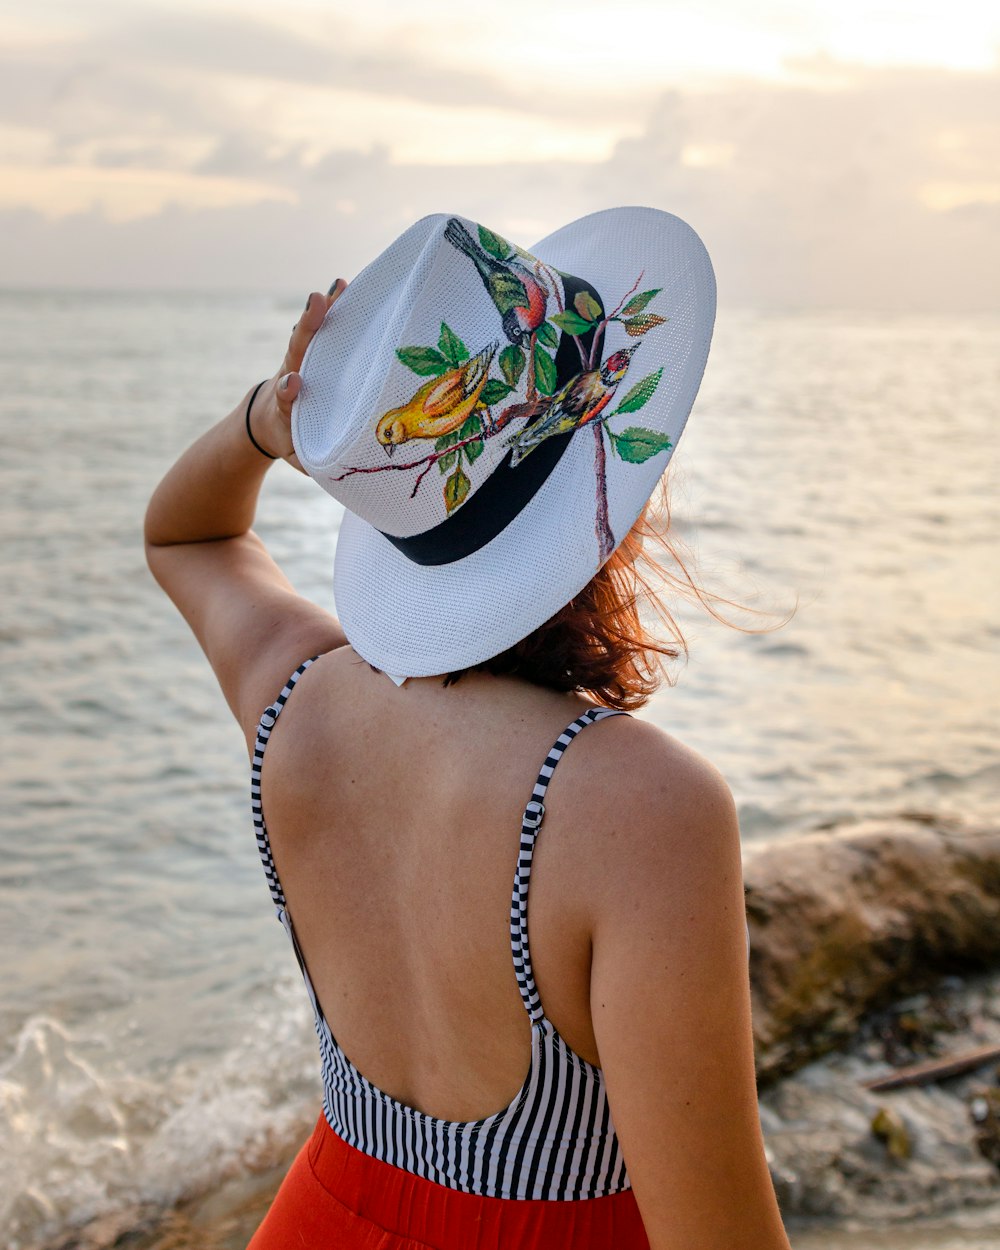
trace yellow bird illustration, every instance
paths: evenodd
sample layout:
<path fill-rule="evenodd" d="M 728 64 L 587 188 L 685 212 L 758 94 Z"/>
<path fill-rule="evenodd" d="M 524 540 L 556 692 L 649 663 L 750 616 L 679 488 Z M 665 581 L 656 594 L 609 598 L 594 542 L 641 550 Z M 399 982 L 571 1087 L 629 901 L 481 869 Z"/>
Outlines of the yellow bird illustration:
<path fill-rule="evenodd" d="M 384 414 L 376 426 L 376 437 L 390 456 L 396 446 L 412 439 L 435 439 L 458 429 L 474 410 L 487 381 L 489 370 L 500 344 L 494 343 L 464 363 L 424 383 L 407 403 Z"/>

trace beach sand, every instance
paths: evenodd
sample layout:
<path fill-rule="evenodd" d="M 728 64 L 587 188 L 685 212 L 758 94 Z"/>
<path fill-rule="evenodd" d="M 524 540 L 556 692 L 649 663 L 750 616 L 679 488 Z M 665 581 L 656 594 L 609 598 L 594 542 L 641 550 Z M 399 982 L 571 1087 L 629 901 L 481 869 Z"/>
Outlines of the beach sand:
<path fill-rule="evenodd" d="M 267 1211 L 291 1161 L 287 1159 L 279 1166 L 227 1182 L 212 1194 L 183 1202 L 170 1212 L 134 1210 L 119 1212 L 93 1222 L 72 1239 L 50 1243 L 44 1250 L 108 1250 L 127 1247 L 131 1250 L 244 1250 Z"/>
<path fill-rule="evenodd" d="M 938 1224 L 921 1227 L 909 1225 L 890 1228 L 843 1231 L 827 1228 L 820 1228 L 790 1234 L 793 1250 L 995 1250 L 1000 1241 L 1000 1222 L 989 1228 L 972 1230 Z"/>
<path fill-rule="evenodd" d="M 214 1195 L 181 1205 L 168 1215 L 131 1225 L 129 1213 L 93 1224 L 78 1240 L 59 1243 L 58 1250 L 202 1250 L 244 1250 L 262 1220 L 287 1168 L 283 1166 L 228 1184 Z M 940 1223 L 923 1226 L 908 1224 L 885 1228 L 842 1230 L 826 1225 L 788 1230 L 793 1250 L 995 1250 L 1000 1241 L 1000 1213 L 994 1226 L 965 1229 Z"/>
<path fill-rule="evenodd" d="M 243 1250 L 263 1218 L 291 1160 L 261 1173 L 229 1182 L 214 1194 L 179 1205 L 172 1213 L 135 1222 L 136 1213 L 126 1213 L 94 1224 L 77 1240 L 59 1243 L 50 1250 L 193 1250 Z M 905 1224 L 880 1228 L 839 1229 L 826 1225 L 788 1229 L 793 1250 L 995 1250 L 1000 1241 L 1000 1211 L 989 1228 L 982 1225 L 982 1212 L 975 1216 L 978 1228 L 960 1228 L 960 1216 L 952 1223 L 939 1221 L 924 1225 Z"/>

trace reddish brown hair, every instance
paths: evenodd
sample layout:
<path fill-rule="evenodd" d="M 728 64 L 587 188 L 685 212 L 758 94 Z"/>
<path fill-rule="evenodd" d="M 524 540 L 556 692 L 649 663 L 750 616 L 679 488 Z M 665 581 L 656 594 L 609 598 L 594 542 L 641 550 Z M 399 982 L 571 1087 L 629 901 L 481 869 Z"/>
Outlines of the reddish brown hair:
<path fill-rule="evenodd" d="M 471 671 L 515 675 L 533 683 L 560 691 L 580 691 L 611 708 L 630 710 L 643 706 L 666 675 L 665 664 L 688 652 L 682 632 L 659 594 L 663 584 L 699 602 L 718 618 L 714 604 L 731 602 L 699 587 L 689 573 L 676 542 L 668 537 L 670 510 L 665 478 L 656 503 L 652 499 L 617 549 L 586 586 L 548 621 L 509 649 L 473 667 Z M 666 629 L 665 639 L 656 638 L 640 618 L 640 605 L 648 602 Z M 445 676 L 445 686 L 458 681 L 469 669 L 462 669 Z M 655 558 L 657 548 L 667 563 Z"/>

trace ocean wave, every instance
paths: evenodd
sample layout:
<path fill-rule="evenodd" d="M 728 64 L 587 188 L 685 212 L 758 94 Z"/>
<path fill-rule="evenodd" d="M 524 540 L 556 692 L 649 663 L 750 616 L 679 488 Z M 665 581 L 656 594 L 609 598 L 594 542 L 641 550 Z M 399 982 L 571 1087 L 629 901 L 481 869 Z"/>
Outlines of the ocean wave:
<path fill-rule="evenodd" d="M 284 1160 L 306 1134 L 317 1112 L 320 1097 L 314 1046 L 297 1013 L 279 1011 L 255 1024 L 236 1048 L 209 1061 L 182 1063 L 160 1081 L 125 1073 L 108 1076 L 81 1055 L 84 1049 L 75 1033 L 50 1016 L 38 1015 L 23 1023 L 11 1057 L 0 1068 L 0 1110 L 7 1127 L 0 1150 L 0 1233 L 8 1250 L 37 1250 L 60 1242 L 98 1218 L 125 1210 L 167 1210 L 236 1176 L 269 1168 Z"/>

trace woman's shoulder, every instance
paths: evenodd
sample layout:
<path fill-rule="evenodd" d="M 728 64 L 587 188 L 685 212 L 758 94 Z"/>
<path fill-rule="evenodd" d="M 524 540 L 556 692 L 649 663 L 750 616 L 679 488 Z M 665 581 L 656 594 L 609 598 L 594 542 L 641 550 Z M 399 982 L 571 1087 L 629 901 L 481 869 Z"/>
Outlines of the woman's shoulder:
<path fill-rule="evenodd" d="M 682 896 L 695 889 L 709 897 L 717 884 L 741 868 L 738 820 L 732 792 L 720 770 L 698 751 L 644 718 L 621 716 L 602 721 L 581 741 L 571 774 L 564 779 L 580 837 L 576 845 L 587 893 L 605 908 L 618 907 L 626 914 L 638 897 L 649 894 Z"/>
<path fill-rule="evenodd" d="M 576 758 L 581 782 L 592 801 L 601 803 L 606 809 L 628 816 L 633 826 L 645 830 L 679 824 L 690 827 L 693 822 L 716 819 L 734 811 L 731 790 L 719 769 L 699 751 L 653 723 L 639 716 L 616 716 L 600 723 Z"/>

